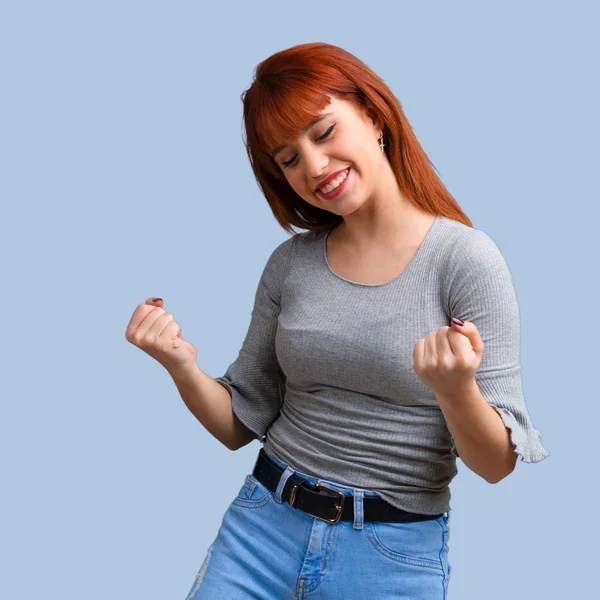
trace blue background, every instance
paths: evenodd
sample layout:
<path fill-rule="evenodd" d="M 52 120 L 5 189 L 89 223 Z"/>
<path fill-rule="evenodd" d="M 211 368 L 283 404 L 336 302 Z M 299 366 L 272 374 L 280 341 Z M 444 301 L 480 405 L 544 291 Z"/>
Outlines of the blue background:
<path fill-rule="evenodd" d="M 323 41 L 346 48 L 379 74 L 399 99 L 418 138 L 448 188 L 472 221 L 498 244 L 512 272 L 521 313 L 523 387 L 532 421 L 552 455 L 539 464 L 518 463 L 514 473 L 497 485 L 489 485 L 458 460 L 459 475 L 451 483 L 450 600 L 588 598 L 597 585 L 597 520 L 598 309 L 598 13 L 591 2 L 379 2 L 359 3 L 275 2 L 206 4 L 176 1 L 1 2 L 0 6 L 0 164 L 2 295 L 0 454 L 1 472 L 0 598 L 184 600 L 226 509 L 253 465 L 261 444 L 256 440 L 236 453 L 226 449 L 189 413 L 168 373 L 152 358 L 125 340 L 125 329 L 137 305 L 159 295 L 198 351 L 198 366 L 215 378 L 235 359 L 247 330 L 258 278 L 272 250 L 288 236 L 276 222 L 253 177 L 243 146 L 241 93 L 250 85 L 255 65 L 275 52 L 303 42 Z"/>

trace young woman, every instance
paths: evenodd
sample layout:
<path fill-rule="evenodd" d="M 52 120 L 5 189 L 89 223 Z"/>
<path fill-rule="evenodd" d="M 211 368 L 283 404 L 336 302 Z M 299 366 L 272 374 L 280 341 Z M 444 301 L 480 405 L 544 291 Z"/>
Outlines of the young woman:
<path fill-rule="evenodd" d="M 198 379 L 195 389 L 212 396 L 197 413 L 208 430 L 234 450 L 257 438 L 263 444 L 254 467 L 226 512 L 217 536 L 210 547 L 186 600 L 281 599 L 446 599 L 451 568 L 448 559 L 450 482 L 456 474 L 456 457 L 490 484 L 511 474 L 519 454 L 524 462 L 539 462 L 549 454 L 530 420 L 521 389 L 519 312 L 511 275 L 499 249 L 487 235 L 474 227 L 439 179 L 390 89 L 363 62 L 337 46 L 315 43 L 296 46 L 275 54 L 258 65 L 253 84 L 242 96 L 248 153 L 255 176 L 279 224 L 293 236 L 273 250 L 259 281 L 249 328 L 240 353 L 223 377 Z M 184 398 L 191 399 L 193 386 L 180 371 L 176 380 Z M 297 234 L 292 225 L 308 231 Z"/>

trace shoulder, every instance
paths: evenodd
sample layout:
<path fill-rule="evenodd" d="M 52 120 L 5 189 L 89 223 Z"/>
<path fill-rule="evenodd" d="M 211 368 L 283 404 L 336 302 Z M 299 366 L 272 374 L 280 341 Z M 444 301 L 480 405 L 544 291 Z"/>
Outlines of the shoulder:
<path fill-rule="evenodd" d="M 267 260 L 265 267 L 265 272 L 273 273 L 279 275 L 285 270 L 293 246 L 296 238 L 293 236 L 276 245 L 272 250 Z"/>
<path fill-rule="evenodd" d="M 298 254 L 298 250 L 301 244 L 305 244 L 315 237 L 312 231 L 307 232 L 301 233 L 293 235 L 276 245 L 270 254 L 263 269 L 260 280 L 259 286 L 266 288 L 273 298 L 279 298 L 288 273 L 290 269 L 292 253 Z"/>
<path fill-rule="evenodd" d="M 292 235 L 275 247 L 272 254 L 284 254 L 289 253 L 296 244 L 305 244 L 310 242 L 318 237 L 318 232 L 308 231 L 304 231 Z"/>
<path fill-rule="evenodd" d="M 440 260 L 442 267 L 442 284 L 445 296 L 448 300 L 450 310 L 456 312 L 458 305 L 462 306 L 461 310 L 466 313 L 465 303 L 472 307 L 482 304 L 487 305 L 501 305 L 507 310 L 512 306 L 516 312 L 516 297 L 515 284 L 507 262 L 497 244 L 486 232 L 446 218 L 444 253 Z"/>
<path fill-rule="evenodd" d="M 301 253 L 305 251 L 309 251 L 324 233 L 317 231 L 303 231 L 293 235 L 276 246 L 272 252 L 269 262 L 274 262 L 278 264 L 282 262 L 287 263 L 291 255 Z"/>
<path fill-rule="evenodd" d="M 293 253 L 297 254 L 299 246 L 308 242 L 314 236 L 313 232 L 308 232 L 298 233 L 289 237 L 275 246 L 272 250 L 266 262 L 263 273 L 263 277 L 280 281 L 284 278 L 287 272 L 291 257 Z"/>
<path fill-rule="evenodd" d="M 508 270 L 506 261 L 500 249 L 494 240 L 484 231 L 450 219 L 444 219 L 446 227 L 445 245 L 446 249 L 446 271 L 448 275 L 483 273 L 481 272 L 491 270 Z"/>

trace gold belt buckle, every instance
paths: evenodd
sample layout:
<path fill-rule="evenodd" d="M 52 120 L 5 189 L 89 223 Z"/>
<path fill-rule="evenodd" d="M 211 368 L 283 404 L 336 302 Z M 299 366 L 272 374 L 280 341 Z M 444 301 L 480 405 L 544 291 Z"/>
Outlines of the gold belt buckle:
<path fill-rule="evenodd" d="M 328 487 L 321 484 L 317 482 L 314 487 L 325 489 L 338 494 L 340 498 L 340 504 L 336 504 L 335 506 L 338 511 L 334 519 L 329 519 L 308 513 L 307 514 L 333 524 L 337 523 L 340 519 L 342 515 L 344 506 L 344 496 L 343 492 Z"/>

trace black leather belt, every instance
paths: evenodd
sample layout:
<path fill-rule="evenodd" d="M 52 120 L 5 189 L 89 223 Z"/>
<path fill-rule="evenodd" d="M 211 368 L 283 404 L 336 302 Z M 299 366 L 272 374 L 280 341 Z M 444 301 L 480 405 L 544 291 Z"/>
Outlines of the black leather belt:
<path fill-rule="evenodd" d="M 343 492 L 318 483 L 314 486 L 305 479 L 292 473 L 285 485 L 282 494 L 282 500 L 288 503 L 291 507 L 302 510 L 310 515 L 331 523 L 354 520 L 354 507 L 353 496 L 344 497 Z M 423 521 L 436 519 L 446 514 L 428 515 L 409 512 L 396 508 L 381 498 L 363 497 L 363 521 L 403 522 Z M 252 475 L 272 492 L 276 492 L 277 487 L 284 470 L 271 460 L 261 447 Z"/>

